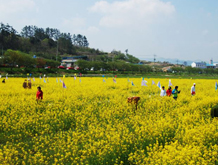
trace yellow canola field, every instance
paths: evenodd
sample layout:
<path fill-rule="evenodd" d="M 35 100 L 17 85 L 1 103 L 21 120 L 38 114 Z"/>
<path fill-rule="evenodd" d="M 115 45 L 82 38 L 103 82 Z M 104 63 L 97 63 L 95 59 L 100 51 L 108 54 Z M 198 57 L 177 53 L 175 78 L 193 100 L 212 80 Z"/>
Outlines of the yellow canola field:
<path fill-rule="evenodd" d="M 141 87 L 141 78 L 129 78 L 136 86 L 132 86 L 127 80 L 127 78 L 116 78 L 117 83 L 114 83 L 112 78 L 105 79 L 107 83 L 104 83 L 102 78 L 81 78 L 81 83 L 78 79 L 69 78 L 65 78 L 64 82 L 67 88 L 63 88 L 59 80 L 56 83 L 56 78 L 49 78 L 49 82 L 45 83 L 37 77 L 32 83 L 32 89 L 22 89 L 23 78 L 9 78 L 5 84 L 1 83 L 0 102 L 0 164 L 110 164 L 218 164 L 218 120 L 210 118 L 210 111 L 213 106 L 218 103 L 218 94 L 215 90 L 215 80 L 172 79 L 172 85 L 178 85 L 181 91 L 176 102 L 172 97 L 160 97 L 160 89 L 155 85 L 151 85 L 153 80 L 157 83 L 158 81 L 167 88 L 169 79 L 146 79 L 148 87 Z M 141 97 L 136 112 L 134 105 L 127 104 L 127 98 L 131 96 L 137 96 Z M 36 88 L 40 85 L 44 94 L 44 100 L 37 104 L 36 99 Z M 193 83 L 196 83 L 196 96 L 191 97 L 190 90 Z"/>

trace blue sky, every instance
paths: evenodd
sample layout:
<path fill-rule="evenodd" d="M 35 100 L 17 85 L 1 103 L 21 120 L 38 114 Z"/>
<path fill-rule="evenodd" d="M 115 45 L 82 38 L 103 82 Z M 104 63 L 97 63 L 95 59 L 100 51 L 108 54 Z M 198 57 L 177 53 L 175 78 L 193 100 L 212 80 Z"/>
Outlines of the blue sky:
<path fill-rule="evenodd" d="M 63 32 L 69 32 L 72 34 L 81 34 L 87 36 L 91 48 L 96 48 L 110 53 L 114 49 L 123 52 L 128 49 L 129 53 L 141 59 L 151 58 L 155 53 L 158 58 L 170 58 L 182 60 L 202 60 L 208 62 L 212 57 L 214 61 L 218 61 L 218 0 L 109 0 L 105 1 L 91 0 L 61 0 L 0 0 L 0 22 L 8 23 L 12 26 L 19 32 L 26 25 L 34 25 L 45 28 L 48 27 L 57 28 Z"/>

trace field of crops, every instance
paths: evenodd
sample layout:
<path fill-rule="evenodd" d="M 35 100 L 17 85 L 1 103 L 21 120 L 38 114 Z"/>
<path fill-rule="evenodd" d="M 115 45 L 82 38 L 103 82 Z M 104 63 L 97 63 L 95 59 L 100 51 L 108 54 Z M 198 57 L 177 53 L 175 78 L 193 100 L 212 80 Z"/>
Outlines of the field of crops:
<path fill-rule="evenodd" d="M 176 102 L 172 97 L 160 97 L 160 89 L 155 85 L 151 85 L 153 80 L 156 82 L 160 81 L 161 85 L 168 86 L 169 79 L 147 79 L 149 85 L 141 87 L 141 78 L 129 79 L 136 85 L 134 86 L 124 78 L 116 78 L 117 83 L 114 83 L 112 78 L 105 78 L 106 82 L 103 82 L 102 78 L 81 78 L 81 83 L 78 79 L 70 78 L 65 78 L 64 82 L 67 88 L 63 88 L 59 80 L 56 83 L 56 78 L 49 78 L 49 82 L 44 83 L 42 79 L 37 78 L 32 83 L 32 89 L 22 89 L 23 78 L 9 78 L 5 84 L 1 83 L 0 102 L 0 164 L 110 164 L 218 164 L 218 120 L 210 118 L 210 113 L 211 107 L 218 103 L 218 94 L 215 90 L 215 80 L 172 79 L 172 85 L 178 85 L 181 91 Z M 134 105 L 128 104 L 126 99 L 131 96 L 137 96 L 141 97 L 136 112 Z M 39 85 L 41 86 L 44 95 L 43 102 L 36 103 L 36 92 Z M 196 95 L 192 97 L 190 93 L 192 83 L 196 83 Z"/>

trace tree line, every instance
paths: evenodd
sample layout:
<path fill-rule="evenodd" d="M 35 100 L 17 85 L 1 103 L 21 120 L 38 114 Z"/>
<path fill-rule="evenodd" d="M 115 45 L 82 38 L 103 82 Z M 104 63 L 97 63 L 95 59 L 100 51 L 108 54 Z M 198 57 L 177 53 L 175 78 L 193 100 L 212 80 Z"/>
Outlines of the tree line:
<path fill-rule="evenodd" d="M 46 66 L 51 66 L 49 67 L 57 68 L 57 67 L 60 63 L 61 62 L 52 60 L 40 58 L 34 58 L 30 55 L 23 52 L 9 49 L 4 53 L 4 58 L 2 58 L 0 59 L 0 63 L 1 65 L 6 64 L 12 69 L 14 67 L 18 67 L 35 68 L 44 68 Z"/>
<path fill-rule="evenodd" d="M 89 43 L 86 37 L 80 34 L 75 34 L 71 35 L 70 33 L 64 33 L 57 29 L 53 28 L 49 28 L 49 27 L 45 29 L 37 27 L 38 26 L 25 26 L 22 30 L 20 34 L 11 26 L 9 24 L 5 24 L 1 23 L 0 26 L 0 44 L 1 54 L 8 49 L 17 50 L 30 54 L 35 54 L 41 57 L 48 58 L 46 59 L 56 60 L 56 55 L 67 54 L 76 54 L 76 48 L 79 47 L 88 47 Z"/>
<path fill-rule="evenodd" d="M 59 30 L 55 28 L 47 28 L 43 29 L 36 26 L 24 26 L 19 34 L 11 25 L 0 23 L 0 46 L 1 52 L 0 54 L 5 55 L 0 60 L 0 65 L 6 64 L 6 66 L 14 67 L 18 67 L 22 66 L 31 68 L 32 67 L 44 68 L 45 66 L 56 67 L 60 65 L 61 57 L 60 55 L 66 56 L 77 55 L 89 55 L 90 62 L 86 61 L 85 63 L 89 63 L 90 66 L 96 69 L 105 68 L 103 69 L 112 70 L 117 69 L 125 71 L 126 70 L 140 70 L 138 71 L 148 70 L 148 68 L 141 66 L 132 65 L 125 62 L 134 63 L 138 63 L 140 60 L 132 55 L 128 54 L 121 53 L 121 51 L 113 50 L 109 53 L 106 53 L 97 49 L 92 48 L 88 48 L 89 43 L 86 37 L 80 34 L 75 34 L 71 35 L 70 33 L 63 33 Z M 34 54 L 35 55 L 40 58 L 33 58 Z"/>
<path fill-rule="evenodd" d="M 200 68 L 193 68 L 190 66 L 188 66 L 184 68 L 182 67 L 172 67 L 171 71 L 172 69 L 172 73 L 173 72 L 176 74 L 181 74 L 185 73 L 192 74 L 218 74 L 218 69 L 216 68 L 217 69 L 209 68 L 202 69 Z"/>
<path fill-rule="evenodd" d="M 97 61 L 92 61 L 78 60 L 76 63 L 79 67 L 81 71 L 87 71 L 91 69 L 92 67 L 93 71 L 100 71 L 98 70 L 105 71 L 122 71 L 120 72 L 125 73 L 127 71 L 137 72 L 141 73 L 145 73 L 152 72 L 152 68 L 150 66 L 146 65 L 142 65 L 127 63 L 124 61 L 118 61 L 112 62 L 114 61 L 109 62 Z"/>

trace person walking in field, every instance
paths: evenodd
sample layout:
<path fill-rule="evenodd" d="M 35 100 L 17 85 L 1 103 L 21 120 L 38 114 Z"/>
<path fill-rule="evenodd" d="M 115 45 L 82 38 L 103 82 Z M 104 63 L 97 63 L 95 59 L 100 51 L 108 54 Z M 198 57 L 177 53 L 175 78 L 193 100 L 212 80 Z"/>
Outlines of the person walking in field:
<path fill-rule="evenodd" d="M 42 100 L 43 98 L 43 90 L 42 92 L 41 87 L 37 87 L 38 90 L 36 94 L 36 98 L 37 102 L 38 100 Z"/>
<path fill-rule="evenodd" d="M 171 96 L 172 92 L 172 90 L 170 86 L 166 92 L 167 96 Z"/>
<path fill-rule="evenodd" d="M 29 79 L 27 85 L 30 90 L 32 86 L 31 79 Z"/>
<path fill-rule="evenodd" d="M 27 80 L 25 79 L 23 83 L 23 88 L 26 89 L 27 87 Z"/>
<path fill-rule="evenodd" d="M 191 95 L 194 96 L 195 94 L 195 87 L 196 85 L 195 82 L 191 88 Z"/>
<path fill-rule="evenodd" d="M 161 91 L 160 96 L 164 97 L 162 96 L 166 96 L 166 91 L 164 86 L 163 85 Z"/>
<path fill-rule="evenodd" d="M 172 91 L 173 97 L 176 101 L 177 100 L 178 94 L 181 92 L 179 91 L 178 90 L 178 86 L 175 86 L 175 89 Z"/>

